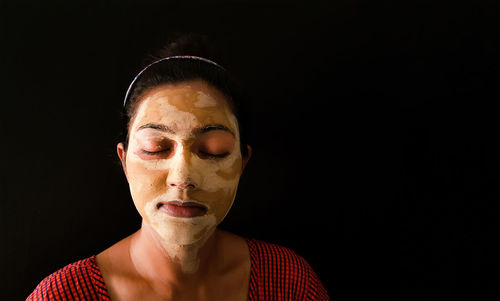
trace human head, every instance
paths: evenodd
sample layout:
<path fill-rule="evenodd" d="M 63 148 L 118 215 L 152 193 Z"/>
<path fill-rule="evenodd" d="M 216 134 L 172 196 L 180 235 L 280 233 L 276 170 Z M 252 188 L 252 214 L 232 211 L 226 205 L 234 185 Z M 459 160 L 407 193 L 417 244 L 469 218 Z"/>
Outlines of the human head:
<path fill-rule="evenodd" d="M 130 98 L 126 102 L 126 140 L 118 144 L 118 153 L 128 180 L 134 202 L 144 221 L 154 229 L 163 239 L 181 244 L 187 244 L 204 239 L 225 216 L 232 205 L 241 173 L 250 156 L 250 148 L 241 139 L 241 125 L 236 112 L 237 105 L 229 76 L 223 68 L 197 59 L 174 59 L 161 61 L 148 67 L 135 81 L 130 90 Z M 167 210 L 172 202 L 186 204 L 190 202 L 200 206 L 200 210 L 189 216 L 172 216 L 172 210 Z"/>

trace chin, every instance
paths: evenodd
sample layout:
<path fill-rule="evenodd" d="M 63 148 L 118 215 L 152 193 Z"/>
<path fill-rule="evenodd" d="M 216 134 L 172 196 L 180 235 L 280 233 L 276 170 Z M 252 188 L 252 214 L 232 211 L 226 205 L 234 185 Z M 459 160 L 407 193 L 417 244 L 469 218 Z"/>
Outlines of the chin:
<path fill-rule="evenodd" d="M 150 224 L 163 242 L 167 244 L 190 245 L 205 241 L 212 235 L 216 228 L 217 222 L 215 215 L 208 214 L 194 218 L 179 218 L 173 217 L 163 214 L 149 217 Z"/>

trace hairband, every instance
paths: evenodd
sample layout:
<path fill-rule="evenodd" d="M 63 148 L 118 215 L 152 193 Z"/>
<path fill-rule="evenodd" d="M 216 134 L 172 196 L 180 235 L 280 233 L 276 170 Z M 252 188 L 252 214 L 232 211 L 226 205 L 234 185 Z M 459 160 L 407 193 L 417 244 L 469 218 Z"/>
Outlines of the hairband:
<path fill-rule="evenodd" d="M 211 64 L 220 68 L 223 70 L 225 70 L 223 67 L 213 61 L 210 60 L 202 57 L 185 55 L 183 56 L 173 56 L 162 58 L 151 63 L 142 69 L 135 77 L 129 86 L 126 93 L 123 104 L 123 108 L 126 105 L 130 91 L 136 81 L 140 76 L 140 75 L 153 65 L 160 63 L 160 62 L 172 59 L 190 59 L 202 61 Z"/>

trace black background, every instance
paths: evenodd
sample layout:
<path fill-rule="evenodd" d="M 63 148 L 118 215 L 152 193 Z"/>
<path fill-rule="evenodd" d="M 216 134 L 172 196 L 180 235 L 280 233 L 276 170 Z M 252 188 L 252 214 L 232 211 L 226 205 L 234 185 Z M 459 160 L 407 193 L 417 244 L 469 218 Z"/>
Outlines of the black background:
<path fill-rule="evenodd" d="M 361 1 L 255 3 L 251 1 L 172 2 L 168 1 L 52 1 L 0 1 L 1 54 L 1 174 L 0 179 L 2 300 L 23 300 L 44 277 L 68 263 L 96 254 L 137 229 L 141 225 L 115 154 L 119 110 L 123 96 L 143 57 L 176 31 L 208 34 L 226 54 L 228 66 L 250 90 L 251 142 L 254 153 L 241 181 L 236 203 L 221 227 L 240 235 L 278 243 L 291 248 L 310 262 L 334 300 L 495 300 L 499 299 L 498 148 L 498 53 L 497 4 L 493 1 Z"/>

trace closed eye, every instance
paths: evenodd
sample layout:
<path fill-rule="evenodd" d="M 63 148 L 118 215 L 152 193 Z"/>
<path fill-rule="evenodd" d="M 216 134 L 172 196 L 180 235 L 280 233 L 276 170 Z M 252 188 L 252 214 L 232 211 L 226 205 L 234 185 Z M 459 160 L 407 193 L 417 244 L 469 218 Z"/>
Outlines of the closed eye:
<path fill-rule="evenodd" d="M 198 152 L 203 156 L 205 157 L 214 158 L 225 158 L 228 154 L 229 156 L 229 152 L 227 152 L 219 154 L 214 154 L 202 151 Z"/>
<path fill-rule="evenodd" d="M 142 153 L 149 155 L 154 155 L 164 153 L 170 151 L 170 148 L 166 149 L 158 151 L 153 152 L 144 150 L 142 150 Z"/>

